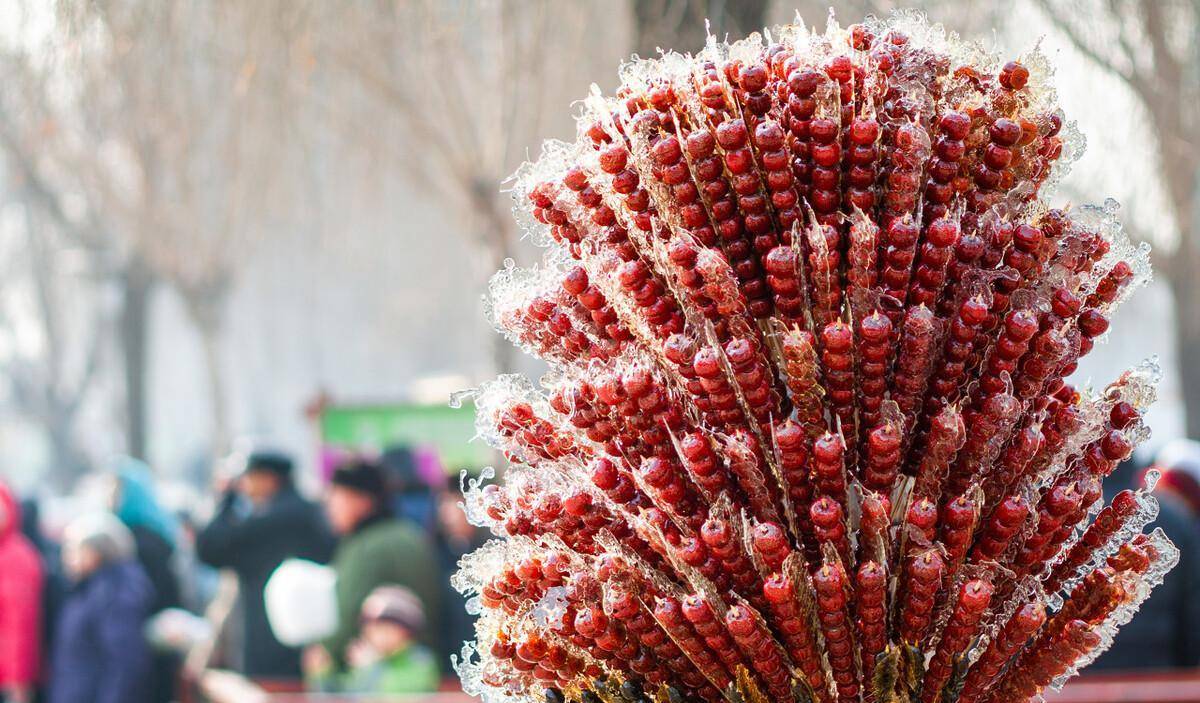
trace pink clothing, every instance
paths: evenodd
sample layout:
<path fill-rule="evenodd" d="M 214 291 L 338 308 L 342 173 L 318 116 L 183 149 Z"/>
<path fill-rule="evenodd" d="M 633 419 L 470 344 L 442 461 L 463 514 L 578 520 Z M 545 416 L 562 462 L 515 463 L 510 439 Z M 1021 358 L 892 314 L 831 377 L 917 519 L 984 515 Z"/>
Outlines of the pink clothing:
<path fill-rule="evenodd" d="M 41 638 L 43 570 L 39 554 L 20 531 L 20 508 L 12 493 L 4 484 L 0 483 L 0 580 L 0 690 L 14 686 L 27 686 L 37 682 L 41 669 Z"/>

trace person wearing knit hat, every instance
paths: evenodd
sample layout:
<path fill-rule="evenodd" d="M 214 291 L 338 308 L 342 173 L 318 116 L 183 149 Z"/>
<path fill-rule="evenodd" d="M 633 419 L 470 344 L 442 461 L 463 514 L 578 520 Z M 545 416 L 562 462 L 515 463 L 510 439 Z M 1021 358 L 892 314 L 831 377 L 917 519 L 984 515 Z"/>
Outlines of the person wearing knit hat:
<path fill-rule="evenodd" d="M 363 603 L 360 614 L 359 636 L 347 649 L 347 669 L 342 675 L 335 675 L 329 666 L 316 681 L 316 688 L 329 692 L 388 694 L 425 693 L 437 690 L 440 676 L 436 659 L 430 650 L 414 639 L 425 627 L 425 614 L 419 598 L 408 588 L 389 584 L 375 588 Z"/>
<path fill-rule="evenodd" d="M 357 459 L 338 468 L 333 472 L 326 496 L 326 512 L 331 526 L 340 539 L 332 564 L 337 574 L 336 592 L 339 620 L 337 631 L 306 653 L 306 674 L 312 677 L 328 659 L 343 673 L 348 670 L 348 646 L 355 639 L 361 609 L 374 590 L 384 584 L 408 587 L 419 601 L 423 612 L 437 612 L 440 595 L 436 566 L 430 540 L 409 522 L 398 519 L 391 512 L 385 472 L 377 461 Z M 431 627 L 420 636 L 425 644 L 433 644 L 436 634 Z"/>
<path fill-rule="evenodd" d="M 242 605 L 243 654 L 233 665 L 241 674 L 255 678 L 296 681 L 301 678 L 301 651 L 280 642 L 272 632 L 266 611 L 264 589 L 271 574 L 287 559 L 296 558 L 325 563 L 333 553 L 334 541 L 319 507 L 300 496 L 293 481 L 293 462 L 289 456 L 274 450 L 259 451 L 229 459 L 238 475 L 222 487 L 223 494 L 214 517 L 197 535 L 196 552 L 199 560 L 215 568 L 236 572 Z"/>
<path fill-rule="evenodd" d="M 151 652 L 142 632 L 154 599 L 153 586 L 135 556 L 135 542 L 129 531 L 117 517 L 106 512 L 79 516 L 65 528 L 63 540 L 63 560 L 65 569 L 74 583 L 56 618 L 50 663 L 48 700 L 52 703 L 149 703 L 152 695 L 148 683 L 151 672 Z"/>
<path fill-rule="evenodd" d="M 1161 495 L 1170 495 L 1180 501 L 1188 510 L 1193 518 L 1200 518 L 1200 442 L 1189 439 L 1177 439 L 1169 442 L 1158 451 L 1152 468 L 1159 470 L 1161 474 L 1155 492 Z"/>
<path fill-rule="evenodd" d="M 425 628 L 425 614 L 419 599 L 411 590 L 402 586 L 387 585 L 376 588 L 364 602 L 360 618 L 365 625 L 375 622 L 389 622 L 400 626 L 410 633 L 417 634 Z"/>

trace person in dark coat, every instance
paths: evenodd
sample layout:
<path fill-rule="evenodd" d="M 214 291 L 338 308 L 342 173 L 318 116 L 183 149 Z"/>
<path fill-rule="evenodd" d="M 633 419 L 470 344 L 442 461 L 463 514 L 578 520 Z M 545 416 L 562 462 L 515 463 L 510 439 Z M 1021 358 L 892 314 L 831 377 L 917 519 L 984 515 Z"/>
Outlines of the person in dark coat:
<path fill-rule="evenodd" d="M 58 616 L 50 664 L 49 703 L 151 703 L 151 654 L 143 632 L 154 598 L 152 586 L 135 556 L 135 544 L 127 528 L 113 515 L 102 513 L 79 518 L 70 524 L 64 533 L 63 565 L 75 582 Z"/>
<path fill-rule="evenodd" d="M 35 498 L 25 498 L 20 502 L 21 531 L 39 555 L 44 577 L 42 592 L 42 616 L 39 625 L 43 652 L 48 653 L 52 651 L 54 625 L 57 621 L 57 616 L 70 590 L 70 581 L 65 572 L 62 562 L 60 544 L 46 536 L 42 528 L 39 503 Z M 45 701 L 46 682 L 44 675 L 35 692 L 34 701 Z"/>
<path fill-rule="evenodd" d="M 358 616 L 364 601 L 375 588 L 382 585 L 399 585 L 413 590 L 426 612 L 438 613 L 440 594 L 436 564 L 428 537 L 410 523 L 393 517 L 383 468 L 375 462 L 359 460 L 338 468 L 332 476 L 326 502 L 326 509 L 331 527 L 341 537 L 332 564 L 337 576 L 336 593 L 339 622 L 337 629 L 320 643 L 309 648 L 306 658 L 306 671 L 311 672 L 325 668 L 324 663 L 330 660 L 339 671 L 345 671 L 347 648 L 357 634 Z M 440 626 L 428 629 L 424 632 L 424 644 L 436 646 L 440 633 Z"/>
<path fill-rule="evenodd" d="M 1179 564 L 1166 575 L 1162 584 L 1155 588 L 1132 620 L 1119 630 L 1111 647 L 1087 671 L 1179 668 L 1200 666 L 1200 533 L 1194 520 L 1175 496 L 1160 496 L 1160 514 L 1150 528 L 1161 528 L 1180 550 Z M 1146 464 L 1130 460 L 1122 463 L 1104 483 L 1106 499 L 1123 489 L 1142 487 Z"/>
<path fill-rule="evenodd" d="M 1154 494 L 1161 496 L 1166 495 L 1186 509 L 1190 517 L 1195 521 L 1200 521 L 1200 442 L 1189 439 L 1177 439 L 1169 442 L 1158 451 L 1155 458 L 1155 467 L 1161 474 Z"/>
<path fill-rule="evenodd" d="M 273 452 L 259 452 L 250 455 L 243 473 L 224 494 L 216 516 L 197 536 L 196 551 L 200 560 L 214 567 L 231 569 L 237 574 L 242 599 L 244 651 L 241 673 L 252 678 L 287 680 L 300 679 L 300 651 L 281 644 L 271 631 L 267 617 L 263 590 L 270 575 L 287 558 L 301 558 L 325 563 L 331 555 L 334 543 L 319 508 L 301 497 L 292 482 L 293 462 L 285 455 Z"/>
<path fill-rule="evenodd" d="M 182 606 L 179 581 L 174 562 L 179 527 L 174 515 L 162 507 L 156 498 L 152 473 L 146 464 L 131 457 L 121 457 L 116 462 L 110 508 L 131 532 L 136 546 L 136 555 L 154 589 L 155 597 L 151 610 L 153 615 L 169 608 L 178 608 Z M 179 655 L 173 652 L 155 652 L 153 669 L 153 703 L 168 703 L 174 698 L 176 680 L 181 662 Z"/>
<path fill-rule="evenodd" d="M 398 519 L 409 520 L 424 531 L 432 533 L 437 528 L 437 502 L 431 486 L 423 479 L 418 468 L 419 457 L 416 450 L 410 447 L 398 445 L 388 448 L 381 456 L 379 462 L 383 470 L 392 514 Z"/>
<path fill-rule="evenodd" d="M 459 559 L 486 543 L 490 533 L 486 530 L 475 526 L 469 522 L 461 505 L 463 498 L 458 477 L 453 477 L 448 480 L 446 489 L 439 498 L 438 513 L 438 528 L 434 538 L 434 551 L 439 564 L 440 582 L 442 589 L 441 612 L 438 619 L 443 635 L 440 642 L 439 661 L 444 665 L 448 664 L 452 655 L 458 655 L 465 641 L 475 639 L 474 627 L 475 617 L 467 611 L 467 598 L 450 585 L 451 577 L 457 572 Z"/>

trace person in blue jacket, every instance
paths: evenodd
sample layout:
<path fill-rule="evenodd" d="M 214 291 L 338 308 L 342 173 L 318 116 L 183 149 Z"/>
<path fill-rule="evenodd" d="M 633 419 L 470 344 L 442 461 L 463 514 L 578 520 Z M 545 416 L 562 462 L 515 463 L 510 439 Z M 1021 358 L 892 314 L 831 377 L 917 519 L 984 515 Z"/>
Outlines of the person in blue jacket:
<path fill-rule="evenodd" d="M 63 561 L 73 585 L 57 617 L 49 670 L 49 703 L 148 703 L 152 697 L 151 653 L 143 631 L 155 597 L 152 585 L 136 558 L 134 541 L 128 529 L 112 514 L 100 513 L 77 518 L 64 531 Z"/>
<path fill-rule="evenodd" d="M 153 473 L 146 464 L 132 457 L 125 456 L 115 459 L 113 483 L 110 507 L 116 516 L 129 530 L 134 540 L 137 560 L 143 568 L 153 587 L 155 596 L 151 611 L 154 615 L 168 608 L 178 608 L 182 606 L 180 583 L 174 562 L 179 526 L 175 516 L 161 506 L 155 493 Z M 168 703 L 175 699 L 175 685 L 181 658 L 173 652 L 155 652 L 153 665 L 154 693 L 151 703 Z"/>
<path fill-rule="evenodd" d="M 111 510 L 131 532 L 135 542 L 137 556 L 156 591 L 155 613 L 166 608 L 181 607 L 180 588 L 173 561 L 179 530 L 178 522 L 172 513 L 163 508 L 156 497 L 152 472 L 145 463 L 130 457 L 120 457 L 115 464 Z"/>

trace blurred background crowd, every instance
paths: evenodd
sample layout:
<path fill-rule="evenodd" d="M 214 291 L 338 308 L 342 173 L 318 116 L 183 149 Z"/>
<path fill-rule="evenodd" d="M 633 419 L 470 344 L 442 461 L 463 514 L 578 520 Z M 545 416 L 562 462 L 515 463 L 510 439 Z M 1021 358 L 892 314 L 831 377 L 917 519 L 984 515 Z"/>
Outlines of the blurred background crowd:
<path fill-rule="evenodd" d="M 272 448 L 229 456 L 218 470 L 209 498 L 196 498 L 188 508 L 170 509 L 158 496 L 155 478 L 147 465 L 126 455 L 98 474 L 75 514 L 53 538 L 44 531 L 37 500 L 19 500 L 5 483 L 0 483 L 0 679 L 4 703 L 50 702 L 161 703 L 204 695 L 215 700 L 243 700 L 248 690 L 403 694 L 437 691 L 450 672 L 450 657 L 473 632 L 464 601 L 448 584 L 459 557 L 481 545 L 485 536 L 465 521 L 457 479 L 449 479 L 434 455 L 395 445 L 376 458 L 348 457 L 330 471 L 317 503 L 304 497 L 297 487 L 293 457 Z"/>
<path fill-rule="evenodd" d="M 459 474 L 497 462 L 473 437 L 471 409 L 446 407 L 448 394 L 502 371 L 540 371 L 488 328 L 478 302 L 488 276 L 509 258 L 532 261 L 532 246 L 520 238 L 502 182 L 543 139 L 573 136 L 572 105 L 595 82 L 612 89 L 622 58 L 703 47 L 706 27 L 736 37 L 796 15 L 823 26 L 829 3 L 810 0 L 482 0 L 440 1 L 207 0 L 4 0 L 0 5 L 0 460 L 0 696 L 6 701 L 164 701 L 196 694 L 251 701 L 243 686 L 389 691 L 452 687 L 446 658 L 470 632 L 463 601 L 445 585 L 458 557 L 482 539 L 456 509 Z M 1155 434 L 1121 474 L 1133 486 L 1159 455 L 1164 527 L 1185 552 L 1183 562 L 1101 664 L 1110 668 L 1192 666 L 1200 660 L 1200 560 L 1194 556 L 1200 500 L 1200 456 L 1186 438 L 1200 438 L 1200 18 L 1191 0 L 843 1 L 834 4 L 840 20 L 914 8 L 1011 58 L 1038 45 L 1054 62 L 1061 105 L 1087 139 L 1089 148 L 1058 187 L 1055 204 L 1117 198 L 1126 228 L 1155 247 L 1156 281 L 1120 310 L 1110 339 L 1087 358 L 1073 382 L 1102 384 L 1153 352 L 1163 368 L 1162 396 L 1148 417 Z M 208 678 L 208 693 L 177 685 L 217 669 L 240 675 Z"/>

